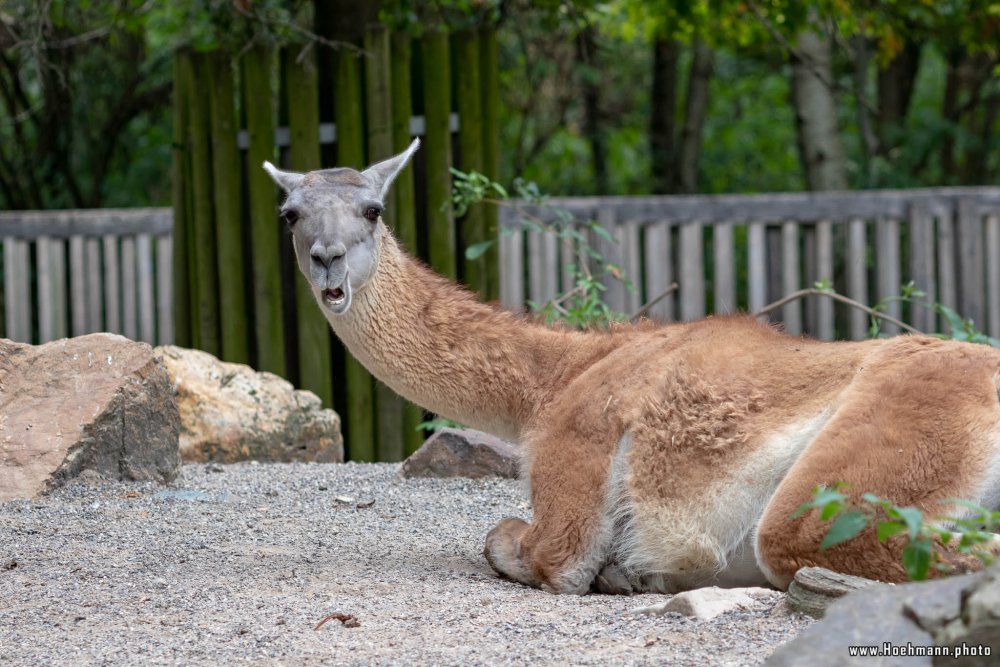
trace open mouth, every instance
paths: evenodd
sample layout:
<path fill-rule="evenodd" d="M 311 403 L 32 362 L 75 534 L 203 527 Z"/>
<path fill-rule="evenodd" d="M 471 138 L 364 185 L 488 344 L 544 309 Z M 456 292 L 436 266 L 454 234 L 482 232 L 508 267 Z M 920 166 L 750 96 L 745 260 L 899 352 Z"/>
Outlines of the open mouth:
<path fill-rule="evenodd" d="M 327 289 L 323 290 L 322 294 L 324 302 L 329 306 L 339 306 L 343 304 L 346 298 L 346 295 L 343 289 L 338 287 L 338 288 Z"/>

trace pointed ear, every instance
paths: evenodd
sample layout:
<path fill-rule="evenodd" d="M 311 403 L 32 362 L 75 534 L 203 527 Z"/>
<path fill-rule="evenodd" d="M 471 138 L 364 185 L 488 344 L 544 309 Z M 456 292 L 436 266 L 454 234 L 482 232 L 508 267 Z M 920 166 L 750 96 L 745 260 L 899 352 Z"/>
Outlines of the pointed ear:
<path fill-rule="evenodd" d="M 287 192 L 289 192 L 299 185 L 304 176 L 303 174 L 283 171 L 278 169 L 268 161 L 264 161 L 263 166 L 274 181 Z"/>
<path fill-rule="evenodd" d="M 392 183 L 410 159 L 420 145 L 420 139 L 414 139 L 407 149 L 395 156 L 371 166 L 362 173 L 372 185 L 379 194 L 380 198 L 384 200 Z"/>

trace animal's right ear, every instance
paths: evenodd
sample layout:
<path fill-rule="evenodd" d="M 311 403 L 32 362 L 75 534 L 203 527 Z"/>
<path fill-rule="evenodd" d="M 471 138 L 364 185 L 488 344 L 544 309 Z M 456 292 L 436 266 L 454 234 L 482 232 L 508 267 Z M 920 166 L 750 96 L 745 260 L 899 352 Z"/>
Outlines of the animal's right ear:
<path fill-rule="evenodd" d="M 303 178 L 304 174 L 293 172 L 283 171 L 278 169 L 268 161 L 264 161 L 263 167 L 277 184 L 286 191 L 286 193 L 297 187 Z"/>

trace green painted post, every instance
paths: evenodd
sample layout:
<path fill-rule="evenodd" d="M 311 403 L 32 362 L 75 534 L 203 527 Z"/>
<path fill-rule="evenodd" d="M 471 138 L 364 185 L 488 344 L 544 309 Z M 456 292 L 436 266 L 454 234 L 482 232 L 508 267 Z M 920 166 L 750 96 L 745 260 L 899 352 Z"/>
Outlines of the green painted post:
<path fill-rule="evenodd" d="M 334 95 L 334 112 L 337 131 L 337 166 L 347 166 L 359 169 L 364 167 L 364 142 L 360 64 L 359 57 L 353 53 L 342 49 L 336 54 L 336 77 Z M 376 461 L 373 379 L 364 366 L 348 353 L 345 360 L 346 394 L 348 400 L 347 425 L 347 454 L 349 459 L 356 461 Z"/>
<path fill-rule="evenodd" d="M 310 49 L 300 63 L 296 61 L 295 55 L 300 49 L 293 46 L 287 51 L 284 59 L 289 125 L 291 140 L 289 155 L 291 169 L 304 172 L 321 168 L 319 136 L 319 91 L 314 49 Z M 333 390 L 329 326 L 318 306 L 308 283 L 300 271 L 296 268 L 297 337 L 300 381 L 301 387 L 317 394 L 327 408 L 332 406 Z"/>
<path fill-rule="evenodd" d="M 173 117 L 172 140 L 172 202 L 174 222 L 172 237 L 173 248 L 172 257 L 172 286 L 174 333 L 174 344 L 183 347 L 191 347 L 191 320 L 187 257 L 188 241 L 187 232 L 188 188 L 187 167 L 189 159 L 187 141 L 187 107 L 189 102 L 185 94 L 190 85 L 186 77 L 190 76 L 190 66 L 182 63 L 190 56 L 187 52 L 179 51 L 174 53 L 173 68 Z"/>
<path fill-rule="evenodd" d="M 197 277 L 197 292 L 193 293 L 192 300 L 197 315 L 194 324 L 198 332 L 198 348 L 220 357 L 218 278 L 215 235 L 211 143 L 211 108 L 207 91 L 210 85 L 210 62 L 207 54 L 192 54 L 192 76 L 189 81 L 188 99 L 192 101 L 190 123 L 192 191 L 194 230 L 193 234 L 195 270 Z"/>
<path fill-rule="evenodd" d="M 275 161 L 275 123 L 271 77 L 274 54 L 272 49 L 258 46 L 247 51 L 243 57 L 245 106 L 249 138 L 248 159 L 251 248 L 251 271 L 253 278 L 253 298 L 255 310 L 254 330 L 257 343 L 257 369 L 286 376 L 285 343 L 282 316 L 280 258 L 280 222 L 277 215 L 278 200 L 276 186 L 262 167 L 264 160 Z"/>
<path fill-rule="evenodd" d="M 243 246 L 241 185 L 242 181 L 242 168 L 237 143 L 237 134 L 234 89 L 231 55 L 221 50 L 209 54 L 209 86 L 212 114 L 212 156 L 217 253 L 216 259 L 219 282 L 219 313 L 221 329 L 221 350 L 223 359 L 230 362 L 249 364 L 249 342 L 247 334 L 247 306 L 245 298 L 246 279 Z"/>
<path fill-rule="evenodd" d="M 394 125 L 392 87 L 391 44 L 390 33 L 383 25 L 372 25 L 365 31 L 364 46 L 367 55 L 365 65 L 367 134 L 369 162 L 375 162 L 392 156 L 394 148 Z M 376 454 L 379 461 L 401 461 L 405 450 L 403 426 L 404 400 L 380 381 L 376 381 L 375 387 L 377 416 Z M 386 217 L 387 222 L 396 232 L 395 217 L 399 209 L 395 185 L 387 201 Z"/>
<path fill-rule="evenodd" d="M 450 123 L 451 107 L 451 84 L 449 40 L 447 33 L 440 31 L 429 31 L 422 37 L 423 81 L 426 130 L 423 146 L 426 169 L 427 218 L 429 242 L 429 263 L 436 272 L 451 278 L 457 278 L 456 235 L 454 216 L 451 204 L 451 181 L 452 153 Z"/>
<path fill-rule="evenodd" d="M 480 81 L 479 50 L 478 32 L 468 28 L 455 34 L 454 43 L 458 68 L 456 80 L 459 123 L 459 143 L 460 169 L 465 172 L 483 172 L 483 162 L 482 97 Z M 464 246 L 469 247 L 487 239 L 485 211 L 481 203 L 470 207 L 462 223 Z M 472 260 L 464 259 L 465 282 L 484 298 L 488 297 L 488 273 L 480 259 Z"/>
<path fill-rule="evenodd" d="M 412 39 L 408 33 L 398 32 L 391 36 L 391 66 L 393 133 L 393 153 L 401 152 L 408 146 L 411 140 L 409 124 L 412 113 L 411 84 L 411 54 Z M 418 256 L 413 166 L 403 171 L 397 178 L 394 185 L 395 209 L 392 213 L 393 228 L 404 246 L 414 256 Z M 422 434 L 417 427 L 423 420 L 423 409 L 405 401 L 402 422 L 404 456 L 408 456 L 418 449 L 424 440 Z"/>
<path fill-rule="evenodd" d="M 499 178 L 499 110 L 500 104 L 498 50 L 496 30 L 493 26 L 481 30 L 479 38 L 480 54 L 480 69 L 482 100 L 482 128 L 483 132 L 482 173 L 495 181 Z M 500 295 L 499 262 L 499 251 L 498 244 L 494 244 L 479 260 L 485 266 L 487 287 L 484 296 L 489 300 L 499 300 Z M 484 211 L 485 220 L 484 229 L 489 238 L 499 239 L 499 207 L 489 204 Z"/>

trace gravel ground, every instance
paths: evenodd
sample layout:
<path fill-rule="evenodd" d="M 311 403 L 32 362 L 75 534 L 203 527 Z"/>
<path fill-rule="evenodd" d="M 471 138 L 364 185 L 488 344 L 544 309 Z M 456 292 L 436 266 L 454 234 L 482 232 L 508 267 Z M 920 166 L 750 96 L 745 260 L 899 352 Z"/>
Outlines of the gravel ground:
<path fill-rule="evenodd" d="M 0 503 L 0 665 L 164 664 L 191 665 L 477 664 L 614 665 L 622 664 L 725 665 L 757 664 L 809 622 L 777 602 L 701 622 L 677 615 L 633 616 L 632 609 L 664 602 L 669 596 L 555 596 L 496 578 L 480 553 L 485 534 L 501 517 L 531 515 L 517 482 L 502 480 L 396 480 L 394 465 L 241 464 L 237 465 L 185 465 L 180 479 L 170 488 L 140 483 L 76 482 L 40 500 Z M 318 622 L 334 613 L 350 615 L 360 624 L 330 620 L 317 629 Z"/>

